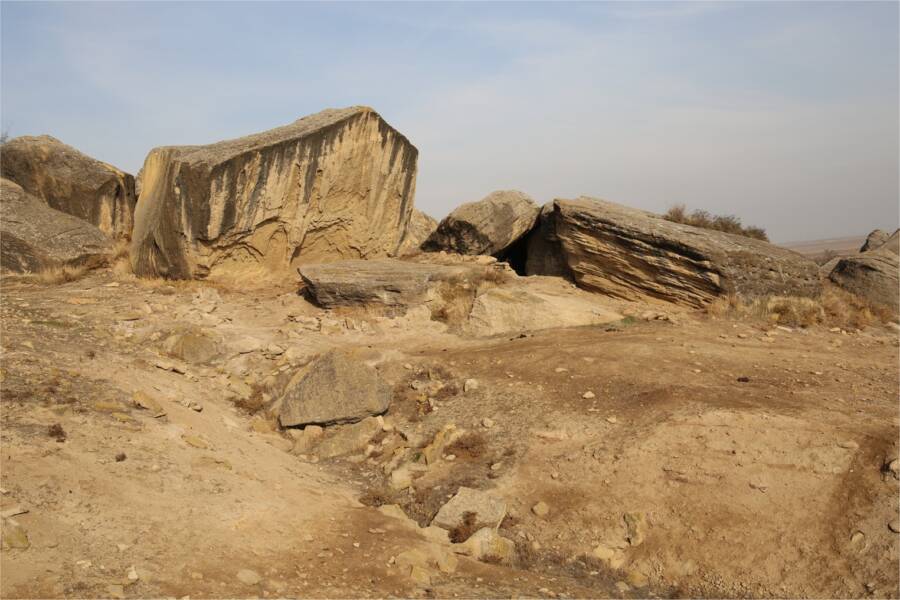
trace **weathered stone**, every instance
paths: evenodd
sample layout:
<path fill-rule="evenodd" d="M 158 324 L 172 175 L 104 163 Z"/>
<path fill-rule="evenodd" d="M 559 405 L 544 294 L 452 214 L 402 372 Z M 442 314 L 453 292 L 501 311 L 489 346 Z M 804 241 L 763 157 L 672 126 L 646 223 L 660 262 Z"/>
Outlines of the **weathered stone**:
<path fill-rule="evenodd" d="M 30 548 L 30 542 L 24 528 L 16 521 L 12 519 L 3 519 L 0 528 L 0 537 L 2 537 L 2 548 L 7 549 L 17 549 L 24 550 Z"/>
<path fill-rule="evenodd" d="M 149 411 L 150 416 L 155 417 L 160 417 L 165 415 L 166 411 L 158 401 L 147 393 L 139 390 L 133 393 L 132 400 L 134 405 L 139 408 Z"/>
<path fill-rule="evenodd" d="M 898 273 L 900 264 L 900 231 L 893 234 L 886 242 L 876 249 L 841 259 L 829 274 L 830 280 L 841 287 L 865 299 L 873 304 L 889 308 L 895 313 L 900 312 L 900 277 Z"/>
<path fill-rule="evenodd" d="M 603 305 L 597 295 L 578 289 L 570 283 L 555 277 L 529 277 L 512 280 L 499 287 L 489 288 L 477 294 L 466 322 L 462 328 L 465 333 L 472 336 L 489 336 L 555 328 L 595 325 L 619 321 L 624 317 Z"/>
<path fill-rule="evenodd" d="M 134 177 L 112 166 L 94 159 L 52 137 L 46 135 L 37 137 L 21 137 L 13 139 L 3 145 L 3 158 L 0 168 L 3 177 L 18 183 L 28 193 L 42 200 L 52 208 L 79 218 L 95 226 L 108 235 L 119 237 L 131 237 L 136 199 L 134 188 Z"/>
<path fill-rule="evenodd" d="M 375 369 L 347 355 L 332 350 L 313 361 L 305 373 L 290 382 L 282 397 L 279 419 L 282 426 L 292 426 L 314 424 L 348 423 L 358 421 L 366 417 L 383 413 L 388 409 L 391 399 L 392 390 Z"/>
<path fill-rule="evenodd" d="M 434 300 L 441 284 L 457 285 L 461 282 L 471 281 L 474 286 L 492 268 L 473 264 L 449 265 L 404 261 L 393 259 L 375 260 L 352 260 L 304 266 L 297 270 L 306 286 L 307 295 L 318 305 L 325 308 L 344 306 L 356 306 L 377 305 L 393 308 L 404 308 Z"/>
<path fill-rule="evenodd" d="M 140 276 L 163 276 L 171 278 L 202 278 L 218 271 L 266 270 L 284 273 L 301 265 L 350 258 L 377 258 L 396 253 L 413 211 L 417 150 L 369 107 L 325 110 L 278 129 L 211 145 L 156 148 L 148 156 L 143 167 L 141 201 L 136 212 L 131 257 L 134 272 Z"/>
<path fill-rule="evenodd" d="M 321 458 L 326 459 L 362 451 L 373 437 L 380 431 L 380 427 L 376 420 L 370 417 L 353 424 L 338 426 L 328 429 L 335 429 L 334 433 L 321 440 L 315 450 L 316 454 Z"/>
<path fill-rule="evenodd" d="M 443 250 L 460 254 L 479 255 L 491 255 L 505 259 L 515 243 L 533 228 L 541 208 L 524 193 L 516 191 L 495 191 L 480 201 L 462 204 L 441 221 L 437 228 L 422 245 L 422 249 L 431 252 Z"/>
<path fill-rule="evenodd" d="M 860 247 L 859 252 L 862 253 L 869 251 L 878 249 L 880 247 L 890 239 L 891 235 L 881 229 L 875 229 L 868 235 L 863 245 Z"/>
<path fill-rule="evenodd" d="M 444 450 L 461 436 L 463 435 L 464 431 L 457 428 L 455 424 L 451 423 L 446 425 L 436 433 L 432 441 L 422 449 L 422 455 L 427 465 L 433 464 L 443 456 Z"/>
<path fill-rule="evenodd" d="M 771 295 L 816 296 L 822 291 L 817 264 L 799 254 L 759 240 L 667 221 L 658 215 L 600 200 L 581 198 L 577 200 L 556 200 L 546 209 L 537 235 L 544 236 L 545 252 L 560 254 L 570 277 L 583 289 L 629 300 L 656 299 L 693 306 L 701 306 L 720 296 L 735 294 L 749 297 Z M 526 265 L 529 274 L 560 274 L 543 272 L 542 266 L 550 262 L 548 257 L 530 257 Z"/>
<path fill-rule="evenodd" d="M 543 501 L 538 501 L 532 508 L 532 512 L 537 516 L 543 518 L 549 515 L 550 509 L 549 505 Z"/>
<path fill-rule="evenodd" d="M 645 513 L 641 512 L 630 512 L 624 514 L 623 517 L 626 527 L 626 540 L 632 546 L 637 546 L 644 542 L 647 528 L 647 519 Z"/>
<path fill-rule="evenodd" d="M 485 527 L 498 528 L 506 514 L 507 510 L 506 502 L 502 499 L 485 492 L 465 487 L 460 487 L 456 495 L 441 507 L 431 523 L 448 530 L 452 530 L 463 523 L 465 513 L 474 513 L 476 517 L 476 523 Z"/>
<path fill-rule="evenodd" d="M 209 334 L 199 329 L 190 329 L 190 330 L 172 335 L 163 344 L 164 349 L 169 356 L 193 364 L 208 364 L 221 355 L 220 343 Z"/>
<path fill-rule="evenodd" d="M 511 562 L 515 555 L 515 543 L 503 537 L 494 528 L 483 527 L 464 542 L 453 545 L 457 552 L 479 560 L 488 560 L 505 564 Z"/>
<path fill-rule="evenodd" d="M 420 250 L 421 246 L 437 228 L 438 222 L 428 215 L 418 210 L 414 210 L 408 224 L 407 230 L 401 242 L 397 255 L 402 256 L 416 253 Z"/>
<path fill-rule="evenodd" d="M 18 273 L 33 273 L 64 266 L 93 268 L 107 263 L 112 247 L 109 237 L 92 225 L 82 220 L 49 207 L 45 202 L 27 193 L 17 184 L 6 179 L 0 179 L 0 269 Z"/>
<path fill-rule="evenodd" d="M 240 582 L 246 585 L 256 585 L 261 581 L 261 577 L 254 571 L 249 569 L 242 569 L 237 572 L 237 577 Z"/>

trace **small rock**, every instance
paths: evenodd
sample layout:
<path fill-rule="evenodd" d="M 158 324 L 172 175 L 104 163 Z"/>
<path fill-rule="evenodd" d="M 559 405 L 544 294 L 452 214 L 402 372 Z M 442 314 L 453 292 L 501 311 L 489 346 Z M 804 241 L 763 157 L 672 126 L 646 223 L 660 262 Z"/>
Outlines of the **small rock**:
<path fill-rule="evenodd" d="M 615 416 L 611 416 L 606 418 L 606 421 L 611 424 L 615 424 L 618 422 L 616 417 Z"/>
<path fill-rule="evenodd" d="M 485 417 L 482 421 L 481 423 L 483 427 L 489 429 L 493 427 L 495 423 L 492 419 Z"/>
<path fill-rule="evenodd" d="M 135 567 L 131 566 L 128 571 L 127 574 L 127 579 L 132 582 L 135 582 L 140 578 L 138 573 Z"/>
<path fill-rule="evenodd" d="M 166 415 L 166 411 L 158 401 L 148 394 L 142 391 L 135 391 L 132 397 L 132 403 L 138 408 L 148 410 L 150 415 L 155 418 Z"/>
<path fill-rule="evenodd" d="M 647 527 L 647 521 L 645 513 L 641 512 L 630 512 L 623 515 L 626 527 L 626 540 L 632 546 L 639 546 L 644 540 Z"/>
<path fill-rule="evenodd" d="M 434 518 L 432 524 L 448 530 L 452 530 L 463 522 L 465 513 L 471 512 L 476 514 L 478 523 L 487 527 L 497 527 L 506 515 L 507 506 L 504 500 L 486 492 L 465 487 L 460 487 L 458 492 L 447 503 L 442 506 Z"/>
<path fill-rule="evenodd" d="M 424 568 L 414 564 L 410 569 L 409 576 L 410 580 L 414 583 L 421 586 L 429 586 L 431 583 L 431 574 Z"/>
<path fill-rule="evenodd" d="M 194 411 L 198 412 L 202 412 L 203 408 L 203 406 L 199 403 L 195 401 L 193 401 L 189 403 L 189 408 Z"/>
<path fill-rule="evenodd" d="M 888 523 L 888 526 L 889 530 L 895 533 L 900 533 L 900 519 L 894 518 L 896 519 L 894 519 Z"/>
<path fill-rule="evenodd" d="M 204 439 L 198 436 L 189 434 L 183 434 L 182 437 L 183 441 L 189 445 L 196 448 L 203 449 L 210 449 L 211 445 Z"/>
<path fill-rule="evenodd" d="M 550 510 L 549 505 L 542 501 L 538 501 L 531 509 L 533 513 L 539 517 L 545 517 L 549 514 Z"/>
<path fill-rule="evenodd" d="M 479 385 L 478 381 L 475 379 L 466 379 L 464 383 L 463 390 L 467 393 L 471 391 L 477 390 Z"/>
<path fill-rule="evenodd" d="M 118 462 L 122 462 L 126 460 L 127 456 L 124 452 L 120 452 L 115 455 L 115 461 Z"/>
<path fill-rule="evenodd" d="M 595 394 L 591 391 L 586 391 L 588 392 L 583 393 L 581 397 L 584 399 L 591 399 L 595 398 Z"/>
<path fill-rule="evenodd" d="M 859 448 L 859 444 L 857 442 L 850 440 L 839 442 L 839 447 L 850 450 L 854 450 Z"/>
<path fill-rule="evenodd" d="M 30 542 L 24 528 L 17 522 L 12 519 L 4 519 L 0 528 L 2 536 L 2 547 L 6 549 L 17 549 L 24 550 L 30 548 Z"/>
<path fill-rule="evenodd" d="M 261 578 L 255 571 L 247 569 L 242 569 L 238 571 L 237 576 L 238 580 L 246 585 L 254 585 L 258 584 L 261 580 Z"/>
<path fill-rule="evenodd" d="M 568 369 L 563 367 L 558 367 L 554 369 L 555 374 L 556 373 L 563 373 L 568 372 Z"/>
<path fill-rule="evenodd" d="M 646 587 L 649 583 L 648 578 L 642 573 L 635 569 L 631 569 L 633 570 L 629 570 L 626 576 L 626 582 L 631 586 L 635 588 L 642 588 Z"/>

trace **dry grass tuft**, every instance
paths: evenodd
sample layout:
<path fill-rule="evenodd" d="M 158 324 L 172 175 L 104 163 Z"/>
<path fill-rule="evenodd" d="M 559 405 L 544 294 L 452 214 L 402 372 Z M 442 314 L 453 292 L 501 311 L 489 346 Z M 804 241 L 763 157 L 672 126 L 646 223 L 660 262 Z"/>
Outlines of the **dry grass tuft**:
<path fill-rule="evenodd" d="M 28 277 L 29 278 L 48 285 L 54 285 L 74 281 L 83 277 L 89 270 L 83 266 L 58 266 L 46 269 Z"/>
<path fill-rule="evenodd" d="M 885 307 L 874 306 L 863 299 L 833 285 L 826 285 L 822 295 L 818 298 L 771 296 L 747 300 L 734 296 L 720 298 L 707 305 L 706 312 L 709 316 L 718 318 L 727 317 L 764 322 L 768 324 L 805 328 L 817 325 L 847 329 L 860 329 L 880 323 L 887 323 L 894 319 L 890 310 Z"/>
<path fill-rule="evenodd" d="M 768 237 L 764 229 L 754 226 L 742 226 L 740 218 L 733 215 L 714 215 L 704 210 L 695 210 L 689 213 L 683 204 L 673 205 L 663 216 L 670 221 L 708 229 L 715 230 L 761 240 L 768 241 Z"/>

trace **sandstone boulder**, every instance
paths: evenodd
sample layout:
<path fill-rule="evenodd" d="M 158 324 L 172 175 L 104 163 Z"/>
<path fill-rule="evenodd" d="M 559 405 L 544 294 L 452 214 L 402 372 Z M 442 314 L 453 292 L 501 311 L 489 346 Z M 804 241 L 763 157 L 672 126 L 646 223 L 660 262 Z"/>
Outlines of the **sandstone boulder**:
<path fill-rule="evenodd" d="M 315 424 L 325 425 L 358 422 L 366 417 L 384 413 L 390 405 L 392 393 L 391 387 L 384 381 L 375 369 L 358 360 L 336 351 L 331 351 L 315 360 L 305 372 L 300 373 L 289 382 L 281 399 L 279 419 L 282 427 Z"/>
<path fill-rule="evenodd" d="M 514 250 L 513 245 L 533 228 L 539 214 L 540 209 L 530 197 L 519 191 L 495 191 L 480 201 L 462 204 L 441 221 L 437 228 L 422 245 L 422 249 L 431 252 L 443 250 L 460 254 L 479 255 L 490 255 L 505 259 Z"/>
<path fill-rule="evenodd" d="M 403 238 L 399 249 L 397 253 L 400 256 L 414 254 L 420 250 L 421 246 L 436 229 L 438 225 L 437 221 L 428 215 L 418 210 L 414 210 L 410 219 L 406 233 Z"/>
<path fill-rule="evenodd" d="M 895 313 L 900 312 L 900 260 L 900 231 L 897 231 L 877 249 L 841 259 L 831 271 L 829 277 L 832 282 L 876 305 L 887 307 Z"/>
<path fill-rule="evenodd" d="M 33 273 L 59 267 L 76 266 L 91 268 L 105 264 L 112 251 L 110 239 L 96 227 L 80 219 L 51 208 L 43 201 L 25 192 L 21 186 L 6 179 L 0 179 L 0 266 L 4 270 L 19 273 Z"/>
<path fill-rule="evenodd" d="M 0 169 L 2 176 L 19 184 L 28 193 L 43 200 L 52 208 L 79 218 L 95 226 L 108 235 L 119 237 L 131 237 L 136 200 L 133 177 L 112 166 L 92 158 L 50 136 L 35 137 L 26 136 L 13 139 L 3 145 L 3 157 Z"/>
<path fill-rule="evenodd" d="M 871 231 L 867 237 L 859 252 L 862 253 L 879 248 L 891 237 L 888 233 L 879 229 Z"/>
<path fill-rule="evenodd" d="M 255 270 L 285 272 L 303 264 L 354 258 L 376 258 L 396 253 L 413 211 L 417 150 L 369 107 L 354 107 L 345 109 L 327 110 L 266 132 L 204 146 L 163 147 L 152 150 L 142 170 L 141 202 L 136 213 L 131 255 L 134 273 L 140 276 L 163 276 L 176 279 L 201 278 L 220 272 Z"/>
<path fill-rule="evenodd" d="M 658 215 L 600 200 L 581 198 L 577 200 L 556 200 L 545 210 L 538 229 L 534 234 L 543 237 L 540 241 L 530 240 L 529 249 L 536 256 L 529 256 L 526 268 L 530 274 L 556 274 L 554 265 L 562 268 L 581 288 L 625 299 L 655 299 L 699 307 L 719 296 L 734 294 L 750 297 L 763 295 L 814 296 L 821 292 L 818 266 L 812 261 L 796 253 L 756 239 L 671 222 Z M 561 260 L 539 254 L 557 254 Z"/>

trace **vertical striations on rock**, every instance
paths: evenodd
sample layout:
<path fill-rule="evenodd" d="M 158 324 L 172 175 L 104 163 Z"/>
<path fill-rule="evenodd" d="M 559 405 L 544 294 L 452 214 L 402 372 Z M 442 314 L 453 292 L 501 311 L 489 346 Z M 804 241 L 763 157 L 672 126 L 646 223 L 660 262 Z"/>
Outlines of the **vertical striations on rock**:
<path fill-rule="evenodd" d="M 302 264 L 354 258 L 383 257 L 397 252 L 413 210 L 418 150 L 368 106 L 326 110 L 282 127 L 246 137 L 204 146 L 161 147 L 150 152 L 142 169 L 141 201 L 136 214 L 131 256 L 134 272 L 140 276 L 161 276 L 178 279 L 201 278 L 217 273 L 260 269 L 284 273 Z"/>
<path fill-rule="evenodd" d="M 132 229 L 136 200 L 133 177 L 112 166 L 92 158 L 50 136 L 25 136 L 13 139 L 2 145 L 1 176 L 19 184 L 25 192 L 43 200 L 52 208 L 79 218 L 95 226 L 105 233 L 115 237 L 130 237 Z"/>

